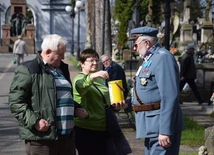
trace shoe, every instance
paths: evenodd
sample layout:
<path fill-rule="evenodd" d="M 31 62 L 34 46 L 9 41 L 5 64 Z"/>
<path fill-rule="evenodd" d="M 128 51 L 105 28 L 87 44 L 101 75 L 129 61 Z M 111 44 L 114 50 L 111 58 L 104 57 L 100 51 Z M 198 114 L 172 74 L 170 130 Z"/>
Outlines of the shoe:
<path fill-rule="evenodd" d="M 204 101 L 203 102 L 203 98 L 200 102 L 197 103 L 200 105 L 202 105 Z"/>

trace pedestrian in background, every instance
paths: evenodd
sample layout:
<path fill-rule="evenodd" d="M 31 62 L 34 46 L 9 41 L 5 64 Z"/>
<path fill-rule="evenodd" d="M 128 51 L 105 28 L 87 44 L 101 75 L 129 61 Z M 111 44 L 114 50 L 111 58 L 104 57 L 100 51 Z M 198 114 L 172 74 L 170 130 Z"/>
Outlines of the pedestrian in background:
<path fill-rule="evenodd" d="M 105 54 L 100 57 L 100 58 L 104 67 L 104 70 L 108 72 L 109 76 L 109 78 L 105 80 L 105 84 L 108 88 L 108 82 L 111 81 L 118 80 L 122 80 L 122 83 L 124 91 L 124 99 L 126 99 L 128 95 L 129 90 L 128 89 L 126 78 L 126 76 L 123 68 L 117 63 L 113 61 L 112 60 L 110 56 Z"/>
<path fill-rule="evenodd" d="M 132 100 L 133 108 L 135 112 L 136 128 L 136 138 L 144 138 L 144 145 L 145 155 L 178 155 L 180 145 L 181 133 L 184 128 L 183 118 L 181 109 L 179 103 L 179 69 L 176 61 L 173 55 L 169 51 L 159 45 L 157 36 L 158 32 L 158 29 L 150 27 L 145 26 L 132 29 L 131 32 L 132 36 L 129 40 L 133 40 L 134 44 L 133 50 L 136 50 L 141 56 L 144 60 L 142 64 L 139 68 L 136 74 Z"/>
<path fill-rule="evenodd" d="M 74 133 L 73 129 L 74 123 L 73 119 L 75 115 L 81 118 L 87 117 L 87 113 L 84 109 L 76 107 L 72 95 L 72 86 L 68 69 L 68 65 L 63 62 L 64 54 L 66 51 L 66 40 L 57 34 L 52 34 L 45 37 L 41 46 L 42 51 L 38 52 L 37 56 L 34 60 L 27 61 L 17 67 L 15 71 L 15 75 L 11 84 L 9 94 L 9 105 L 12 113 L 19 122 L 19 134 L 21 139 L 25 140 L 26 151 L 27 155 L 74 155 L 76 154 L 74 142 Z"/>
<path fill-rule="evenodd" d="M 28 53 L 25 41 L 21 39 L 23 38 L 22 37 L 20 34 L 18 37 L 18 40 L 15 41 L 13 48 L 13 52 L 14 56 L 16 56 L 17 65 L 19 65 L 24 62 L 24 54 L 28 55 Z"/>
<path fill-rule="evenodd" d="M 192 44 L 188 44 L 186 51 L 182 57 L 181 56 L 180 65 L 180 92 L 182 91 L 185 84 L 188 83 L 188 85 L 189 85 L 197 100 L 199 105 L 202 105 L 203 101 L 203 100 L 200 95 L 195 82 L 196 76 L 196 69 L 194 61 L 194 57 L 193 57 L 195 53 L 195 46 L 192 42 Z"/>
<path fill-rule="evenodd" d="M 74 78 L 73 82 L 73 86 L 74 100 L 80 104 L 88 113 L 88 117 L 84 119 L 75 118 L 75 127 L 76 135 L 75 142 L 79 155 L 107 155 L 108 150 L 107 149 L 107 142 L 106 119 L 105 106 L 104 99 L 106 102 L 106 104 L 110 104 L 110 100 L 108 88 L 104 84 L 104 80 L 109 78 L 108 72 L 102 70 L 98 72 L 99 59 L 99 55 L 95 50 L 91 49 L 86 49 L 81 52 L 80 57 L 81 72 Z M 126 105 L 123 100 L 121 103 L 117 103 L 112 106 L 119 109 L 126 108 L 127 104 Z M 125 150 L 126 146 L 123 146 L 123 151 Z M 112 141 L 112 146 L 114 146 L 114 141 Z M 121 152 L 117 152 L 117 153 L 122 155 Z M 122 147 L 123 143 L 120 144 Z"/>

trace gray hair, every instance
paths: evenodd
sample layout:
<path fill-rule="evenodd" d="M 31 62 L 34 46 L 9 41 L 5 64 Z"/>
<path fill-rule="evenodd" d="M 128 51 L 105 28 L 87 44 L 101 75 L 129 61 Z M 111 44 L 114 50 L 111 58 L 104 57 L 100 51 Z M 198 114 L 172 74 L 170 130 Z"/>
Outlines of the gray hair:
<path fill-rule="evenodd" d="M 100 60 L 102 60 L 102 58 L 107 56 L 107 57 L 111 59 L 111 56 L 107 54 L 104 54 L 100 56 Z"/>
<path fill-rule="evenodd" d="M 42 51 L 44 51 L 48 49 L 52 50 L 53 51 L 59 50 L 58 49 L 59 44 L 61 44 L 66 45 L 67 43 L 67 42 L 64 38 L 57 34 L 49 34 L 51 35 L 46 35 L 43 39 L 43 41 L 41 47 Z"/>
<path fill-rule="evenodd" d="M 158 37 L 146 36 L 142 36 L 138 37 L 146 40 L 147 40 L 153 45 L 157 43 L 158 41 Z"/>

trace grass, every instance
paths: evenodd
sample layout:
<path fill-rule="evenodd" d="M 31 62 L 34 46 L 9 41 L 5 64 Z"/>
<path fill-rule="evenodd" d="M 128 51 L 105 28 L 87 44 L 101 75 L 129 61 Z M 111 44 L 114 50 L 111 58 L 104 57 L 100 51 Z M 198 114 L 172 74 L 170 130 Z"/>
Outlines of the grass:
<path fill-rule="evenodd" d="M 214 118 L 214 112 L 212 112 L 209 116 L 213 118 Z"/>
<path fill-rule="evenodd" d="M 68 60 L 72 62 L 71 63 L 75 66 L 77 66 L 75 67 L 79 70 L 81 70 L 81 68 L 78 61 L 77 61 L 75 57 L 68 57 Z"/>
<path fill-rule="evenodd" d="M 198 146 L 204 145 L 204 132 L 205 128 L 202 126 L 198 124 L 193 120 L 186 117 L 184 117 L 185 126 L 185 130 L 182 133 L 181 141 L 181 145 Z"/>
<path fill-rule="evenodd" d="M 198 155 L 198 153 L 179 153 L 179 155 Z"/>

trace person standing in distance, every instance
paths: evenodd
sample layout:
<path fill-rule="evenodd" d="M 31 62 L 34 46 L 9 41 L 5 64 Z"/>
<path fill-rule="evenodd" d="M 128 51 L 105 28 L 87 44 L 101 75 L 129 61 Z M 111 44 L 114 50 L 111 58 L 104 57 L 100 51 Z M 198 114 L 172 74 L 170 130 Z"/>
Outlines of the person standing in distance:
<path fill-rule="evenodd" d="M 202 105 L 203 101 L 203 100 L 200 95 L 198 91 L 197 87 L 195 83 L 196 75 L 196 69 L 194 61 L 194 57 L 193 57 L 195 53 L 195 46 L 192 42 L 192 44 L 188 44 L 187 49 L 187 50 L 181 58 L 180 63 L 180 92 L 182 91 L 185 84 L 188 83 L 195 96 L 197 100 L 199 105 Z"/>
<path fill-rule="evenodd" d="M 179 103 L 179 69 L 176 61 L 173 55 L 169 51 L 159 45 L 157 36 L 158 32 L 158 29 L 146 26 L 142 27 L 135 28 L 131 30 L 131 36 L 130 40 L 133 40 L 134 45 L 133 50 L 137 51 L 141 56 L 144 60 L 142 64 L 139 68 L 135 76 L 135 81 L 132 99 L 133 110 L 135 111 L 136 129 L 136 138 L 144 138 L 144 145 L 145 155 L 166 155 L 164 154 L 173 155 L 178 155 L 179 153 L 180 142 L 182 130 L 184 129 L 184 125 L 182 112 Z"/>
<path fill-rule="evenodd" d="M 22 37 L 20 34 L 18 37 L 18 40 L 15 41 L 13 48 L 13 53 L 15 57 L 16 55 L 17 61 L 17 65 L 19 65 L 24 62 L 24 54 L 28 55 L 28 53 L 25 41 L 21 39 L 23 38 Z"/>
<path fill-rule="evenodd" d="M 109 74 L 109 78 L 105 80 L 105 84 L 108 88 L 108 82 L 111 81 L 118 80 L 122 80 L 122 83 L 124 91 L 124 99 L 126 99 L 128 95 L 129 90 L 128 89 L 126 80 L 126 76 L 123 68 L 117 63 L 113 61 L 112 60 L 110 56 L 105 54 L 101 56 L 100 59 L 101 60 L 103 65 L 105 69 L 108 73 Z"/>
<path fill-rule="evenodd" d="M 76 153 L 74 142 L 74 133 L 73 129 L 74 123 L 74 116 L 81 118 L 87 117 L 87 112 L 83 109 L 77 106 L 74 101 L 72 96 L 73 94 L 68 65 L 63 62 L 65 51 L 66 53 L 66 40 L 57 34 L 52 34 L 44 37 L 41 47 L 42 51 L 38 52 L 35 59 L 25 62 L 16 68 L 14 77 L 9 90 L 9 104 L 11 112 L 19 122 L 19 134 L 21 139 L 25 140 L 26 151 L 27 155 L 75 155 Z"/>

